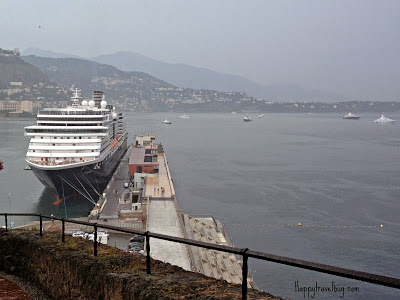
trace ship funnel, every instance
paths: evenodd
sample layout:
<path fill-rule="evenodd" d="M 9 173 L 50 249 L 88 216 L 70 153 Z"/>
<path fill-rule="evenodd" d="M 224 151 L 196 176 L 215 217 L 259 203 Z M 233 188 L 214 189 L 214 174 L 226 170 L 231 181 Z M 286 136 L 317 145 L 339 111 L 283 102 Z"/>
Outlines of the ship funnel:
<path fill-rule="evenodd" d="M 95 107 L 99 108 L 101 107 L 101 103 L 104 98 L 104 93 L 101 91 L 94 91 L 92 95 L 92 99 L 95 103 Z"/>

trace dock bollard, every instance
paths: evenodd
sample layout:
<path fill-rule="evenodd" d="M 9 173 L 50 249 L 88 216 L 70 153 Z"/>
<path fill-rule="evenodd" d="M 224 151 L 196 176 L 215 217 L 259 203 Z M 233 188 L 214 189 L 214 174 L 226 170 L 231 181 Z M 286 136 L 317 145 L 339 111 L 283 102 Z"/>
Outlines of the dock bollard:
<path fill-rule="evenodd" d="M 242 300 L 246 300 L 247 298 L 247 285 L 248 267 L 248 255 L 245 253 L 249 250 L 248 248 L 244 248 L 241 252 L 242 252 L 243 259 L 242 276 Z"/>
<path fill-rule="evenodd" d="M 8 224 L 7 217 L 7 213 L 5 213 L 5 231 L 8 232 Z"/>
<path fill-rule="evenodd" d="M 94 256 L 97 256 L 97 223 L 94 223 Z"/>

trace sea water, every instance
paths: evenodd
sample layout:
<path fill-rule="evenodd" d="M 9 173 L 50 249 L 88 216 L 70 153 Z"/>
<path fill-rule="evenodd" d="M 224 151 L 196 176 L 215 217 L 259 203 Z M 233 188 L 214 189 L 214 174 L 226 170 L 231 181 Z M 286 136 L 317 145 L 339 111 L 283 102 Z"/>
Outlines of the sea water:
<path fill-rule="evenodd" d="M 394 277 L 400 277 L 400 202 L 400 121 L 392 124 L 374 124 L 377 114 L 362 114 L 360 120 L 342 120 L 342 114 L 265 114 L 264 118 L 258 119 L 257 114 L 251 115 L 253 122 L 243 122 L 243 114 L 188 114 L 190 119 L 177 118 L 180 114 L 168 114 L 171 125 L 162 124 L 166 114 L 150 114 L 126 113 L 130 142 L 135 134 L 154 134 L 164 146 L 180 208 L 190 215 L 211 215 L 222 221 L 235 246 L 300 259 Z M 75 203 L 54 204 L 54 196 L 40 184 L 32 172 L 23 170 L 26 164 L 24 160 L 29 140 L 24 134 L 24 126 L 32 125 L 35 121 L 0 121 L 0 157 L 6 168 L 0 172 L 0 211 L 53 213 L 58 216 L 74 217 L 87 214 L 87 208 L 83 212 Z M 400 291 L 393 289 L 262 261 L 249 259 L 251 274 L 261 289 L 274 295 L 296 299 L 312 298 L 317 299 L 400 299 Z M 400 114 L 389 114 L 390 119 L 400 120 Z M 27 220 L 14 218 L 15 226 Z"/>

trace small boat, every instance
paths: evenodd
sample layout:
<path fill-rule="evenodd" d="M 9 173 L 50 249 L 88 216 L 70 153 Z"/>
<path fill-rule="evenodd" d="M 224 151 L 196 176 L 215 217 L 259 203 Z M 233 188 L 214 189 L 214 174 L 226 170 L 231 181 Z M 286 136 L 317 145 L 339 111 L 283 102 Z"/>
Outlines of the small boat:
<path fill-rule="evenodd" d="M 3 163 L 0 159 L 0 170 L 3 170 L 4 168 Z"/>
<path fill-rule="evenodd" d="M 251 122 L 252 120 L 247 114 L 244 118 L 244 122 Z"/>
<path fill-rule="evenodd" d="M 360 119 L 360 116 L 356 115 L 353 115 L 350 111 L 348 114 L 343 117 L 343 119 L 353 120 L 357 120 Z"/>
<path fill-rule="evenodd" d="M 382 113 L 381 117 L 375 120 L 374 119 L 374 123 L 392 123 L 397 121 L 395 120 L 393 120 L 389 118 L 383 116 L 383 115 Z"/>
<path fill-rule="evenodd" d="M 264 116 L 264 114 L 262 114 L 257 117 L 259 118 L 263 118 Z"/>
<path fill-rule="evenodd" d="M 164 124 L 168 124 L 168 125 L 172 124 L 171 121 L 166 118 L 166 119 L 161 122 Z"/>
<path fill-rule="evenodd" d="M 230 113 L 233 115 L 235 115 L 237 113 L 234 111 Z"/>
<path fill-rule="evenodd" d="M 180 116 L 179 117 L 179 118 L 184 119 L 189 119 L 190 117 L 185 114 L 184 114 Z"/>

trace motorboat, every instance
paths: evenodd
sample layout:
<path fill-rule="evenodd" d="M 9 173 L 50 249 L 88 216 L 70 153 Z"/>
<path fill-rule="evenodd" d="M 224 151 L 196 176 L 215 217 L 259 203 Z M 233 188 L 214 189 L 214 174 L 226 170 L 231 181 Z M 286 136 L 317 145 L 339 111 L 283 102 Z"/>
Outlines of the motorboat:
<path fill-rule="evenodd" d="M 257 117 L 259 118 L 263 118 L 264 116 L 264 114 L 262 114 Z"/>
<path fill-rule="evenodd" d="M 360 116 L 356 115 L 354 115 L 350 112 L 344 116 L 343 119 L 354 120 L 359 120 L 360 118 Z"/>
<path fill-rule="evenodd" d="M 384 116 L 382 113 L 381 117 L 375 120 L 374 119 L 374 123 L 391 123 L 396 122 L 396 120 L 392 120 L 392 119 L 385 117 Z"/>
<path fill-rule="evenodd" d="M 172 124 L 171 121 L 166 118 L 166 119 L 161 122 L 164 124 L 168 124 L 168 125 Z"/>
<path fill-rule="evenodd" d="M 252 120 L 247 114 L 244 118 L 244 122 L 251 122 Z"/>
<path fill-rule="evenodd" d="M 185 114 L 184 114 L 180 116 L 179 117 L 179 118 L 184 119 L 189 119 L 190 117 Z"/>

